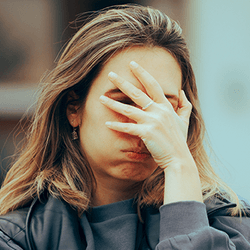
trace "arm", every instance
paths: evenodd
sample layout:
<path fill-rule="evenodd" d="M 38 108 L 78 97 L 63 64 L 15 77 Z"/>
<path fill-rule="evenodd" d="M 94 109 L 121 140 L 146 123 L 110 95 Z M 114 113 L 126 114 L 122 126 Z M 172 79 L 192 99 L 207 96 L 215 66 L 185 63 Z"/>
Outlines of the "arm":
<path fill-rule="evenodd" d="M 160 208 L 160 239 L 159 243 L 156 247 L 157 250 L 164 249 L 182 249 L 189 250 L 197 249 L 208 250 L 212 249 L 215 250 L 219 249 L 236 250 L 246 250 L 250 249 L 250 218 L 246 217 L 241 218 L 228 216 L 217 216 L 208 221 L 205 205 L 199 202 L 191 201 L 184 202 L 178 202 L 165 205 Z"/>
<path fill-rule="evenodd" d="M 102 97 L 101 102 L 109 108 L 137 122 L 136 124 L 132 123 L 110 122 L 105 124 L 110 128 L 117 131 L 140 137 L 151 154 L 158 166 L 164 169 L 165 177 L 165 191 L 164 204 L 180 201 L 189 200 L 194 200 L 202 202 L 202 195 L 198 169 L 186 143 L 189 123 L 189 118 L 191 113 L 192 107 L 191 103 L 186 98 L 184 91 L 179 90 L 178 102 L 176 111 L 166 97 L 159 83 L 147 72 L 141 67 L 132 63 L 131 69 L 135 76 L 143 85 L 146 90 L 147 94 L 140 90 L 132 84 L 118 76 L 113 74 L 109 74 L 109 79 L 137 105 L 137 106 L 131 106 L 117 102 L 107 97 Z M 153 103 L 145 110 L 137 108 L 139 106 L 144 108 L 148 103 Z"/>
<path fill-rule="evenodd" d="M 209 226 L 206 210 L 202 198 L 201 186 L 197 167 L 186 143 L 190 115 L 192 108 L 183 91 L 179 91 L 179 100 L 178 109 L 174 110 L 172 105 L 165 96 L 160 86 L 152 76 L 141 67 L 133 64 L 131 69 L 136 78 L 141 82 L 147 93 L 140 90 L 130 83 L 116 75 L 110 75 L 110 80 L 137 105 L 132 106 L 117 102 L 107 97 L 101 99 L 102 103 L 111 109 L 127 117 L 137 123 L 108 122 L 107 125 L 110 129 L 121 132 L 140 137 L 151 154 L 158 166 L 164 169 L 165 177 L 165 183 L 164 204 L 160 210 L 161 215 L 160 226 L 160 242 L 155 249 L 200 249 L 204 250 L 209 249 L 236 249 L 234 244 L 229 238 L 227 233 Z M 137 107 L 148 107 L 141 109 Z"/>

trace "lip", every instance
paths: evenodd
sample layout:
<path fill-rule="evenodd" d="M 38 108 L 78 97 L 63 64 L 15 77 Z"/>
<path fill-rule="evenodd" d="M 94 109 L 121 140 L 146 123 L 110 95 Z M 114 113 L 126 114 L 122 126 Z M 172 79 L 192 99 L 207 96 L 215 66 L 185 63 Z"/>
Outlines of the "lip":
<path fill-rule="evenodd" d="M 134 148 L 135 149 L 130 149 L 122 150 L 122 152 L 124 152 L 128 158 L 132 159 L 133 160 L 145 160 L 151 158 L 151 154 L 146 149 L 142 149 Z"/>

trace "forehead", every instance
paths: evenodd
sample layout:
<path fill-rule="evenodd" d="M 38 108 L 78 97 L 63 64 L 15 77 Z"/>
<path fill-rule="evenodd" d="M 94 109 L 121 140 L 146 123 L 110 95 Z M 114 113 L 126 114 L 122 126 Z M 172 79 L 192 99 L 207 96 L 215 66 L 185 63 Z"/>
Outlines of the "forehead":
<path fill-rule="evenodd" d="M 110 89 L 115 88 L 114 84 L 109 81 L 107 76 L 110 71 L 117 73 L 117 74 L 133 84 L 137 87 L 145 91 L 143 87 L 139 81 L 135 77 L 129 68 L 129 64 L 132 60 L 138 63 L 156 79 L 161 86 L 165 94 L 177 95 L 178 97 L 178 92 L 181 88 L 182 78 L 181 70 L 179 65 L 173 56 L 163 48 L 155 47 L 141 47 L 137 46 L 137 47 L 128 48 L 116 53 L 105 65 L 97 77 L 94 81 L 91 88 L 97 90 L 97 92 L 104 92 Z"/>

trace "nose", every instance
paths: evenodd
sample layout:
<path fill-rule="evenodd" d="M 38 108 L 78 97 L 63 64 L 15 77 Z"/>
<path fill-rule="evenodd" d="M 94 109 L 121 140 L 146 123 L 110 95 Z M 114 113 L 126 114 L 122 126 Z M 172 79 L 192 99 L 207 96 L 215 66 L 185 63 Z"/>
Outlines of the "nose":
<path fill-rule="evenodd" d="M 146 147 L 144 143 L 141 138 L 137 137 L 138 138 L 137 145 L 139 148 L 143 148 Z"/>
<path fill-rule="evenodd" d="M 133 144 L 135 147 L 142 148 L 146 148 L 145 144 L 144 143 L 141 138 L 137 136 L 129 135 L 131 142 L 133 142 Z"/>

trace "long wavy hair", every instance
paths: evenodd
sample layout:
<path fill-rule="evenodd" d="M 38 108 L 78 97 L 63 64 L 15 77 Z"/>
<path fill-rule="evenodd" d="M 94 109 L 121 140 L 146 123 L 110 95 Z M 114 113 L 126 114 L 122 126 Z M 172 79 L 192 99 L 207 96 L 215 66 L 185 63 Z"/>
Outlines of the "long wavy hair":
<path fill-rule="evenodd" d="M 200 109 L 194 73 L 190 61 L 189 53 L 179 25 L 157 9 L 135 5 L 123 5 L 109 8 L 93 13 L 70 40 L 61 55 L 55 68 L 42 81 L 40 94 L 30 127 L 27 133 L 26 143 L 20 152 L 18 158 L 7 173 L 0 192 L 0 213 L 3 214 L 21 207 L 30 202 L 46 190 L 53 196 L 64 200 L 77 210 L 80 216 L 88 207 L 95 188 L 95 178 L 78 141 L 71 141 L 72 128 L 67 119 L 66 110 L 69 103 L 76 102 L 83 105 L 91 85 L 98 73 L 109 59 L 117 52 L 129 47 L 136 46 L 161 47 L 170 53 L 180 65 L 182 73 L 182 87 L 193 107 L 190 120 L 187 142 L 198 169 L 201 181 L 204 200 L 218 193 L 222 193 L 238 204 L 233 213 L 239 212 L 239 200 L 235 194 L 215 173 L 209 162 L 203 143 L 205 129 Z M 137 194 L 138 206 L 146 205 L 154 205 L 158 207 L 163 203 L 164 177 L 162 170 L 158 168 L 150 177 L 145 180 Z M 73 91 L 79 97 L 76 101 L 71 95 Z M 78 21 L 86 20 L 81 16 Z"/>

